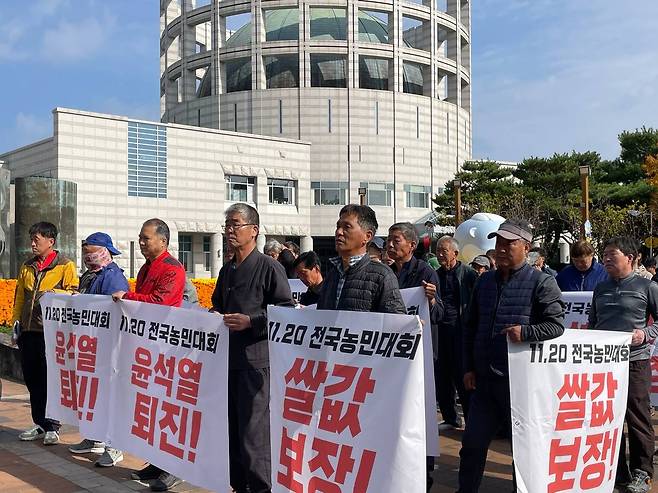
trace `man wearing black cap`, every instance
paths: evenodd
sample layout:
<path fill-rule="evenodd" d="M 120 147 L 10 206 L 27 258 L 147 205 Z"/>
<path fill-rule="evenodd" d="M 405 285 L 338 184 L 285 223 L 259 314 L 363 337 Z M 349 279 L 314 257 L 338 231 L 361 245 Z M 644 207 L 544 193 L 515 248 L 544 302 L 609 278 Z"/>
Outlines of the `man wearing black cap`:
<path fill-rule="evenodd" d="M 468 417 L 460 451 L 459 493 L 470 493 L 478 491 L 483 474 L 489 445 L 502 423 L 510 427 L 511 415 L 507 350 L 507 342 L 540 341 L 551 339 L 563 334 L 564 307 L 555 278 L 530 266 L 526 261 L 532 239 L 531 226 L 525 221 L 508 219 L 489 238 L 496 238 L 496 270 L 483 273 L 475 286 L 464 333 L 464 384 L 467 389 L 474 391 L 470 402 L 470 413 Z"/>
<path fill-rule="evenodd" d="M 485 255 L 478 255 L 471 261 L 470 265 L 476 272 L 478 276 L 491 269 L 491 264 L 489 258 Z"/>

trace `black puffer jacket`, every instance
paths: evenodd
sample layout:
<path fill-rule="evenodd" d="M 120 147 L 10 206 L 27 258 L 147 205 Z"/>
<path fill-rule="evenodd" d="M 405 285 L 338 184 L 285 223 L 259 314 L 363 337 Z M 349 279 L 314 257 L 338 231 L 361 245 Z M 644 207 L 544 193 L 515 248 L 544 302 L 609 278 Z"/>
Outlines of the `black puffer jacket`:
<path fill-rule="evenodd" d="M 388 266 L 377 262 L 372 262 L 366 254 L 360 261 L 348 269 L 345 275 L 345 280 L 340 298 L 336 304 L 336 296 L 340 275 L 338 269 L 332 264 L 324 281 L 316 309 L 339 310 L 406 314 L 406 309 L 401 296 L 396 276 Z"/>

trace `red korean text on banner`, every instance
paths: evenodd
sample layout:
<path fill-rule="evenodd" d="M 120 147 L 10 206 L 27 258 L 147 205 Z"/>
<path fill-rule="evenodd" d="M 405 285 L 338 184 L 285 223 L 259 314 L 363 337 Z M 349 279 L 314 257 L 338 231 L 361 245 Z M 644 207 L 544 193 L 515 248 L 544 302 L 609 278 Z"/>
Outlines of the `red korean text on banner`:
<path fill-rule="evenodd" d="M 618 429 L 595 433 L 593 429 L 608 426 L 614 421 L 614 409 L 613 404 L 619 385 L 612 372 L 565 374 L 562 386 L 558 391 L 559 406 L 554 428 L 556 432 L 571 430 L 582 429 L 587 416 L 590 416 L 590 431 L 588 435 L 571 439 L 554 438 L 551 442 L 549 473 L 552 479 L 548 489 L 549 493 L 574 490 L 577 486 L 581 491 L 594 490 L 600 487 L 606 479 L 611 480 L 614 473 L 615 457 L 618 441 Z M 578 481 L 575 475 L 579 462 L 585 465 Z"/>
<path fill-rule="evenodd" d="M 184 358 L 168 357 L 161 353 L 153 354 L 149 349 L 140 346 L 136 348 L 131 371 L 131 384 L 137 388 L 131 434 L 158 448 L 162 451 L 181 459 L 194 463 L 196 459 L 196 451 L 203 412 L 195 408 L 197 401 L 203 363 Z M 164 398 L 161 390 L 164 389 Z M 150 394 L 149 387 L 153 390 Z"/>
<path fill-rule="evenodd" d="M 285 376 L 286 384 L 283 415 L 284 420 L 306 425 L 310 424 L 316 397 L 322 402 L 318 425 L 320 429 L 339 436 L 345 432 L 350 434 L 342 440 L 356 437 L 361 431 L 359 408 L 374 391 L 376 383 L 371 377 L 372 369 L 338 364 L 330 368 L 326 362 L 297 358 Z M 291 437 L 288 428 L 283 426 L 280 459 L 281 470 L 277 474 L 277 483 L 296 493 L 303 493 L 303 484 L 295 479 L 295 474 L 301 474 L 303 461 L 308 461 L 311 473 L 308 491 L 323 491 L 341 493 L 348 474 L 355 475 L 353 493 L 366 493 L 376 456 L 376 452 L 369 450 L 356 451 L 337 437 L 335 442 L 314 437 L 311 447 L 313 455 L 307 458 L 303 455 L 307 437 L 303 432 L 295 438 Z M 347 400 L 341 400 L 337 398 L 346 393 Z"/>
<path fill-rule="evenodd" d="M 96 368 L 97 338 L 87 335 L 77 335 L 72 332 L 68 332 L 68 339 L 62 331 L 56 331 L 55 361 L 59 367 L 60 391 L 60 402 L 62 406 L 77 411 L 79 420 L 92 421 L 98 393 L 99 378 L 94 375 Z M 73 368 L 68 364 L 69 360 L 73 364 Z"/>

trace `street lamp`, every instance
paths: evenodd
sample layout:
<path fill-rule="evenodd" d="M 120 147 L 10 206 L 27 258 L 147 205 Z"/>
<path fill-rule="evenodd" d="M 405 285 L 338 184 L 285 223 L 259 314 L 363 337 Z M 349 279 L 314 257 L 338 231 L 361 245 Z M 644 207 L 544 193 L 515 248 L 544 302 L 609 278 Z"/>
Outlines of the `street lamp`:
<path fill-rule="evenodd" d="M 453 182 L 455 202 L 455 227 L 458 227 L 462 221 L 461 210 L 461 187 L 462 183 L 460 179 L 454 179 Z"/>
<path fill-rule="evenodd" d="M 581 230 L 581 238 L 584 240 L 590 231 L 589 214 L 589 177 L 591 173 L 591 169 L 589 165 L 579 166 L 579 171 L 581 186 L 581 215 L 582 219 Z"/>

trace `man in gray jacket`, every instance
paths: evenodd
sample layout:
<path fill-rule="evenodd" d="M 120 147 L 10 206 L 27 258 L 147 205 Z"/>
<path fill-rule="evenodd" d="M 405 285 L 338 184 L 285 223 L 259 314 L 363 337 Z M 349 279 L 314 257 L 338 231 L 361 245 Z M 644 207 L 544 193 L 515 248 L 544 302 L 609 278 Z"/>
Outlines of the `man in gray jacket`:
<path fill-rule="evenodd" d="M 601 282 L 595 287 L 589 318 L 590 329 L 601 330 L 625 331 L 632 333 L 626 417 L 629 441 L 629 459 L 627 465 L 626 456 L 626 436 L 622 434 L 616 481 L 617 485 L 626 485 L 626 491 L 633 493 L 642 493 L 650 491 L 653 472 L 652 457 L 654 450 L 654 434 L 650 413 L 650 396 L 651 374 L 650 360 L 651 344 L 648 342 L 658 336 L 658 284 L 636 274 L 633 269 L 633 263 L 637 255 L 636 243 L 630 237 L 614 237 L 605 242 L 603 260 L 609 279 Z M 653 319 L 653 325 L 647 326 L 649 314 Z"/>

